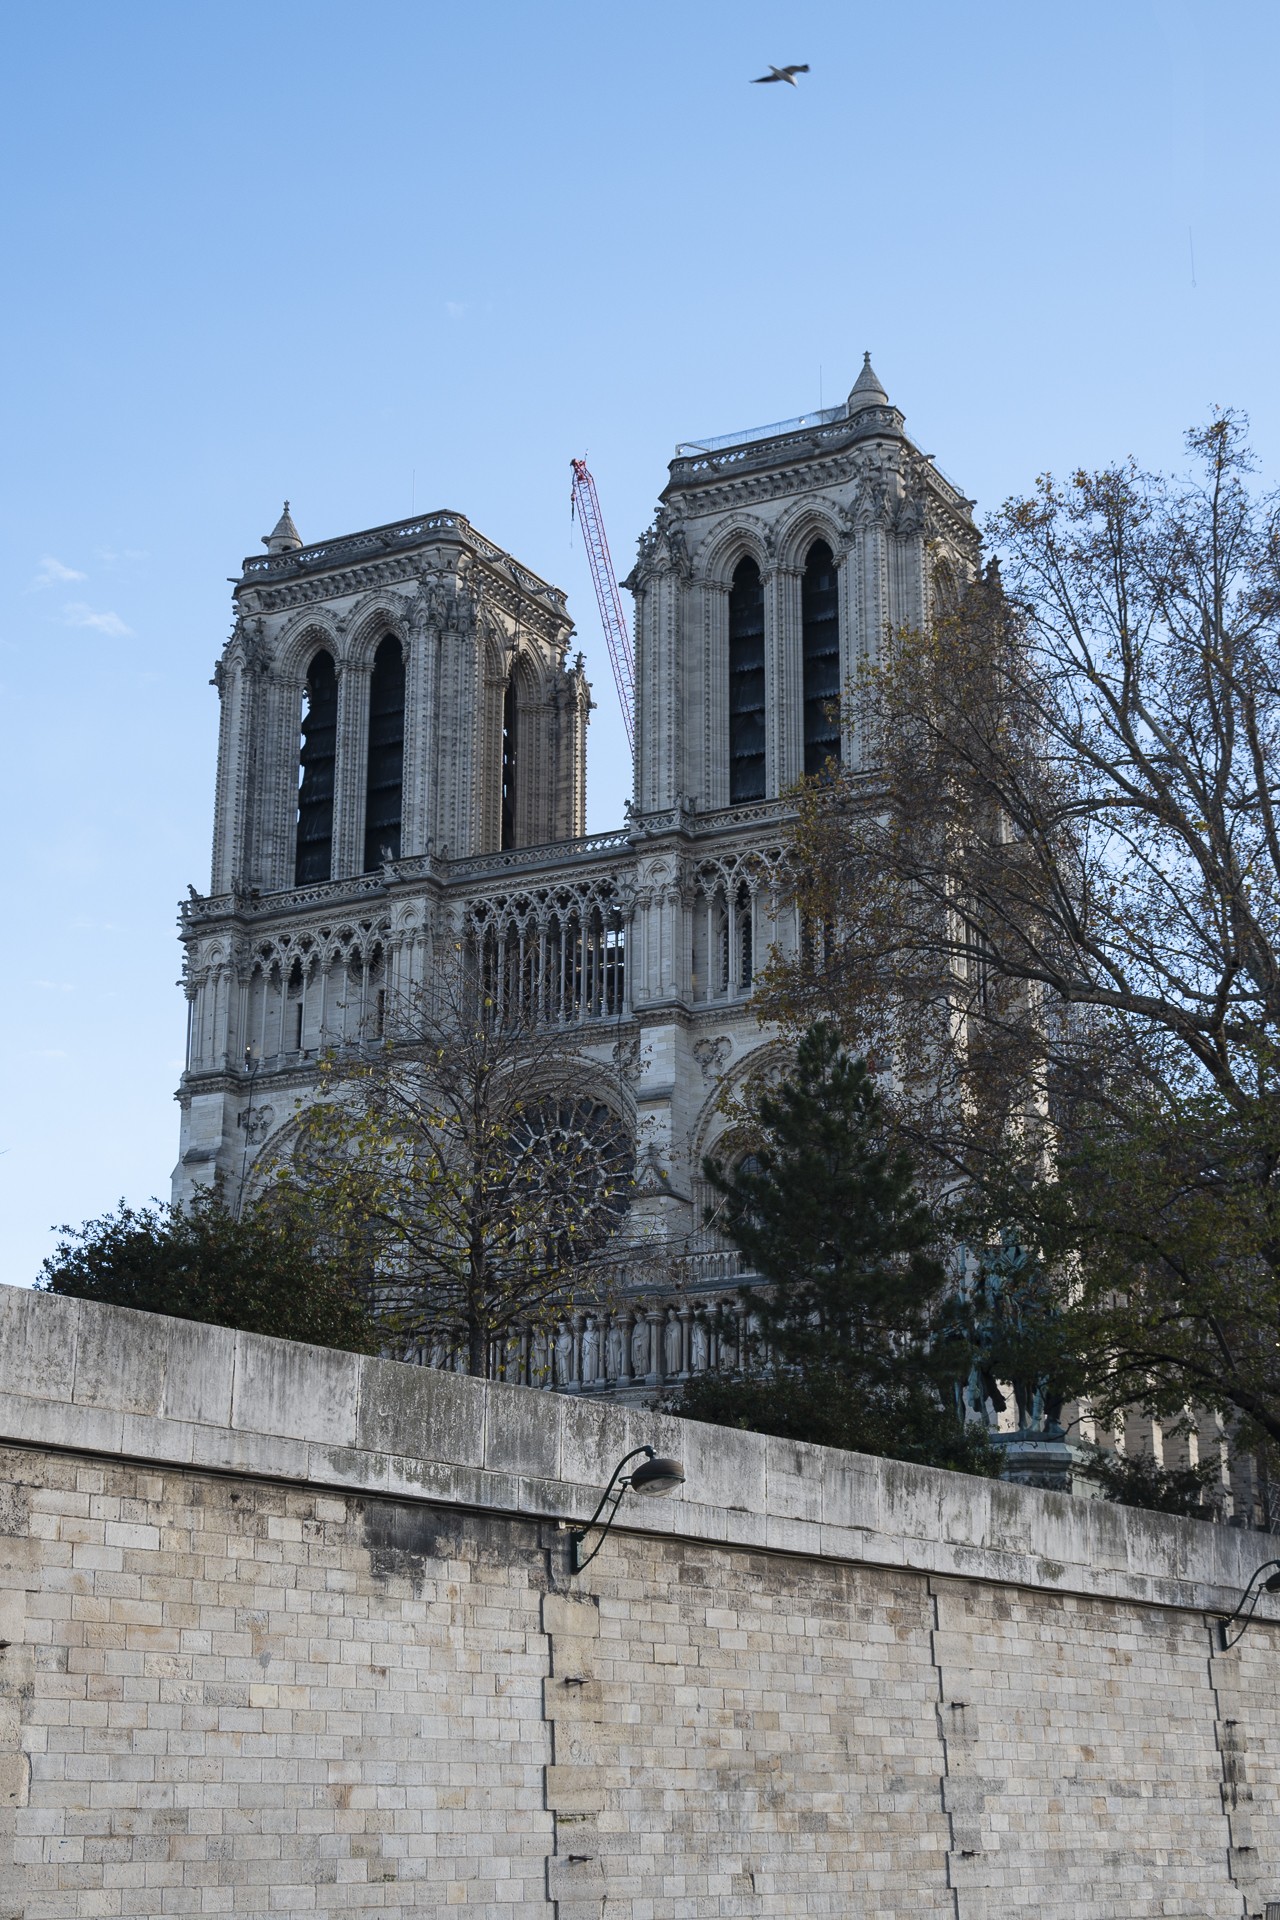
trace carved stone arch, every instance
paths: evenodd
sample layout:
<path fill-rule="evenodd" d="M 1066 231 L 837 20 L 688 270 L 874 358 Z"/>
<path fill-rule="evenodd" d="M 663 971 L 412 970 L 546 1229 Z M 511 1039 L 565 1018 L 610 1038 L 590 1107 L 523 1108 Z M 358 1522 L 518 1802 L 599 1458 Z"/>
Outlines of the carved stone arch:
<path fill-rule="evenodd" d="M 539 706 L 545 697 L 547 677 L 540 663 L 527 647 L 517 644 L 508 657 L 506 680 L 515 687 L 517 702 L 528 708 Z"/>
<path fill-rule="evenodd" d="M 795 1049 L 784 1039 L 771 1038 L 751 1047 L 716 1080 L 703 1102 L 690 1133 L 692 1164 L 695 1170 L 701 1169 L 703 1159 L 714 1143 L 741 1125 L 732 1118 L 732 1105 L 754 1079 L 775 1080 L 792 1064 Z"/>
<path fill-rule="evenodd" d="M 342 662 L 342 635 L 336 623 L 326 615 L 306 608 L 283 626 L 277 637 L 275 651 L 276 672 L 280 679 L 300 689 L 305 685 L 308 670 L 313 659 L 320 651 L 327 651 L 333 659 L 336 670 L 340 670 Z"/>
<path fill-rule="evenodd" d="M 409 611 L 405 603 L 395 594 L 375 591 L 363 597 L 347 616 L 347 633 L 343 663 L 361 671 L 371 670 L 377 649 L 383 638 L 389 634 L 398 640 L 406 666 L 409 658 L 410 640 Z"/>
<path fill-rule="evenodd" d="M 637 1106 L 633 1092 L 612 1062 L 574 1051 L 557 1064 L 557 1084 L 572 1092 L 598 1101 L 628 1133 L 634 1152 L 637 1142 Z"/>
<path fill-rule="evenodd" d="M 723 1169 L 727 1164 L 733 1166 L 740 1162 L 752 1148 L 752 1136 L 740 1120 L 722 1113 L 718 1105 L 713 1105 L 702 1146 L 696 1162 L 695 1177 L 700 1181 L 707 1180 L 703 1170 L 703 1161 L 710 1156 Z M 713 1208 L 720 1197 L 706 1181 L 709 1202 Z"/>
<path fill-rule="evenodd" d="M 810 500 L 794 504 L 780 519 L 775 530 L 778 564 L 797 572 L 804 568 L 808 555 L 815 541 L 822 540 L 827 544 L 838 565 L 849 544 L 848 534 L 841 526 L 834 508 Z"/>
<path fill-rule="evenodd" d="M 729 590 L 736 567 L 744 557 L 753 558 L 763 574 L 774 562 L 773 533 L 767 522 L 753 514 L 737 513 L 728 524 L 722 524 L 709 536 L 697 552 L 697 571 L 704 584 Z"/>
<path fill-rule="evenodd" d="M 936 619 L 946 616 L 954 611 L 958 603 L 959 591 L 957 579 L 949 558 L 945 555 L 935 556 L 930 569 L 930 593 L 932 617 Z"/>
<path fill-rule="evenodd" d="M 482 649 L 489 647 L 496 648 L 501 659 L 504 663 L 508 642 L 508 636 L 502 624 L 488 608 L 482 606 L 478 611 L 474 629 L 477 640 Z M 505 664 L 496 669 L 500 672 L 505 671 Z"/>
<path fill-rule="evenodd" d="M 280 1174 L 293 1164 L 301 1133 L 305 1109 L 299 1108 L 286 1115 L 280 1123 L 270 1127 L 249 1164 L 245 1178 L 242 1204 L 248 1205 L 262 1198 L 277 1184 Z"/>

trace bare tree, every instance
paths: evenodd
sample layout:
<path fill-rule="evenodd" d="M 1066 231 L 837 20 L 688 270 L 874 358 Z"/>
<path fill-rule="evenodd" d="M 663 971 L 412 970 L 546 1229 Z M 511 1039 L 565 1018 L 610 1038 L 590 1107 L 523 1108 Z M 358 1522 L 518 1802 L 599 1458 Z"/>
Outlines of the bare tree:
<path fill-rule="evenodd" d="M 461 1348 L 471 1374 L 485 1375 L 507 1342 L 531 1326 L 546 1325 L 573 1300 L 587 1279 L 597 1294 L 611 1259 L 621 1255 L 635 1156 L 627 1128 L 598 1085 L 599 1067 L 574 1055 L 564 1033 L 525 1011 L 519 997 L 476 970 L 461 949 L 445 948 L 427 985 L 388 1009 L 386 1040 L 370 1058 L 329 1060 L 324 1069 L 324 1097 L 308 1109 L 286 1183 L 306 1194 L 325 1224 L 364 1238 L 372 1286 L 389 1339 Z"/>
<path fill-rule="evenodd" d="M 1280 1224 L 1275 1213 L 1280 1137 L 1276 1068 L 1280 1023 L 1280 510 L 1251 489 L 1242 420 L 1226 412 L 1187 437 L 1197 471 L 1182 482 L 1124 466 L 1039 484 L 1033 497 L 1009 502 L 990 527 L 1002 556 L 926 633 L 899 635 L 849 697 L 865 764 L 805 792 L 798 845 L 813 960 L 774 972 L 772 1006 L 800 1020 L 834 1007 L 849 1045 L 889 1066 L 901 1124 L 935 1170 L 1081 1258 L 1078 1338 L 1093 1338 L 1112 1396 L 1225 1405 L 1280 1438 Z"/>

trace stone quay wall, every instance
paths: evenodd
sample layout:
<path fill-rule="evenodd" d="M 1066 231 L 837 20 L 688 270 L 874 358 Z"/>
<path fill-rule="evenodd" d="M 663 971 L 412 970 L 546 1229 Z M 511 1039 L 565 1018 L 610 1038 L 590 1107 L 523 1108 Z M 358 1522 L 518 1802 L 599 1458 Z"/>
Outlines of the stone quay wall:
<path fill-rule="evenodd" d="M 709 1920 L 713 1916 L 1096 1920 L 1255 1915 L 1280 1894 L 1280 1628 L 1273 1603 L 1232 1653 L 1216 1653 L 1213 1626 L 1272 1547 L 1265 1537 L 398 1365 L 0 1287 L 0 1920 L 163 1915 L 558 1915 L 560 1920 Z M 683 1459 L 687 1484 L 671 1499 L 628 1498 L 604 1548 L 583 1575 L 570 1574 L 568 1527 L 587 1519 L 616 1460 L 643 1441 Z"/>

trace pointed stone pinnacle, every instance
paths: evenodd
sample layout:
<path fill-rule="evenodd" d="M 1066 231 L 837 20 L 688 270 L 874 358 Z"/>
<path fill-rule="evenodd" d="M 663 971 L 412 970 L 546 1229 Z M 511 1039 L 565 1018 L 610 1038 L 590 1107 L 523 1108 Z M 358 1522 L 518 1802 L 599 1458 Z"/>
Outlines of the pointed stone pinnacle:
<path fill-rule="evenodd" d="M 888 397 L 872 367 L 870 354 L 868 350 L 864 355 L 864 365 L 848 397 L 847 412 L 852 414 L 868 407 L 880 407 L 890 405 Z"/>
<path fill-rule="evenodd" d="M 281 516 L 270 534 L 261 537 L 263 542 L 270 554 L 279 554 L 297 550 L 302 547 L 303 542 L 290 513 L 290 503 L 286 498 Z"/>

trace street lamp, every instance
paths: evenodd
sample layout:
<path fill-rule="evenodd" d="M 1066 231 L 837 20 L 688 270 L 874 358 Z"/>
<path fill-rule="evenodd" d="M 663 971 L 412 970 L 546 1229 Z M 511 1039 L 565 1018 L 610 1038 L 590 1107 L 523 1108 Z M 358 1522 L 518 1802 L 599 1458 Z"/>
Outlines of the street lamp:
<path fill-rule="evenodd" d="M 1233 1613 L 1218 1622 L 1220 1650 L 1227 1651 L 1240 1640 L 1253 1618 L 1259 1599 L 1263 1593 L 1280 1591 L 1280 1560 L 1274 1559 L 1262 1564 L 1251 1577 Z M 1239 1620 L 1240 1624 L 1235 1634 L 1229 1634 L 1229 1630 Z M 1261 1576 L 1268 1573 L 1268 1569 L 1276 1569 L 1260 1584 Z"/>
<path fill-rule="evenodd" d="M 575 1574 L 581 1572 L 597 1554 L 612 1525 L 623 1497 L 628 1489 L 649 1496 L 666 1496 L 685 1482 L 684 1466 L 674 1458 L 657 1455 L 652 1446 L 642 1445 L 626 1455 L 617 1465 L 594 1513 L 585 1527 L 573 1531 L 570 1536 L 570 1571 Z M 595 1546 L 584 1558 L 581 1549 L 587 1535 L 596 1526 L 611 1495 L 613 1503 Z M 623 1469 L 643 1455 L 643 1461 L 630 1475 L 624 1475 Z"/>

